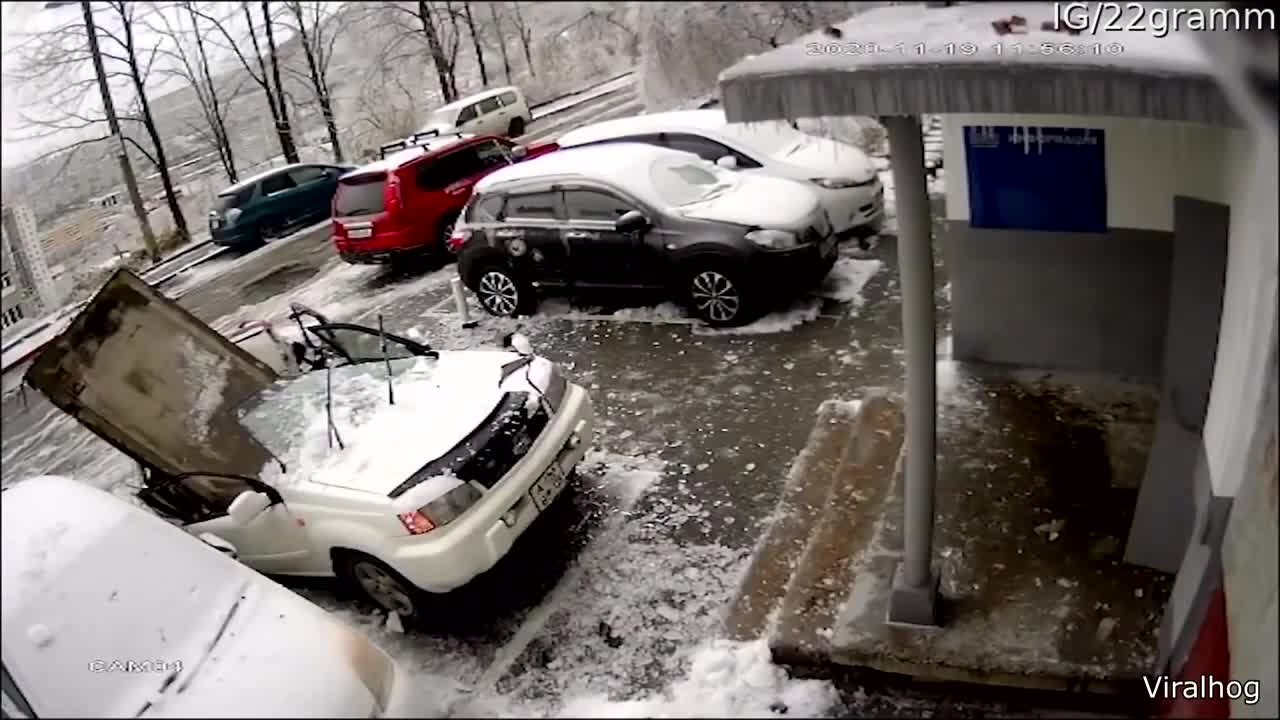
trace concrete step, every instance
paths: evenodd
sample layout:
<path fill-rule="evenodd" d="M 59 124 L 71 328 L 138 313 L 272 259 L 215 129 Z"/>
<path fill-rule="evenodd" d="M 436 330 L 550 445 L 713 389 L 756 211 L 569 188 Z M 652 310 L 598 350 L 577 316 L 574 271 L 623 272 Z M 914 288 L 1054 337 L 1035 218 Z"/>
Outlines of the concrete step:
<path fill-rule="evenodd" d="M 643 107 L 635 93 L 629 89 L 617 92 L 584 104 L 580 107 L 554 116 L 549 123 L 536 123 L 529 133 L 518 140 L 523 144 L 529 144 L 553 141 L 569 130 L 585 125 L 619 117 L 637 114 L 642 111 Z"/>
<path fill-rule="evenodd" d="M 803 553 L 796 564 L 781 605 L 778 624 L 768 640 L 776 662 L 792 665 L 821 665 L 830 661 L 831 628 L 853 585 L 853 552 L 866 544 L 874 529 L 859 510 L 882 505 L 885 485 L 872 479 L 895 471 L 903 444 L 904 415 L 900 406 L 880 393 L 864 399 L 854 422 L 848 426 L 844 453 L 830 479 L 817 478 L 827 486 L 823 509 L 809 536 Z"/>
<path fill-rule="evenodd" d="M 750 640 L 765 636 L 770 632 L 771 618 L 782 602 L 795 564 L 807 545 L 810 531 L 816 526 L 851 438 L 856 412 L 850 402 L 826 401 L 819 408 L 814 426 L 804 447 L 794 461 L 768 528 L 758 543 L 726 616 L 726 629 L 731 639 Z"/>

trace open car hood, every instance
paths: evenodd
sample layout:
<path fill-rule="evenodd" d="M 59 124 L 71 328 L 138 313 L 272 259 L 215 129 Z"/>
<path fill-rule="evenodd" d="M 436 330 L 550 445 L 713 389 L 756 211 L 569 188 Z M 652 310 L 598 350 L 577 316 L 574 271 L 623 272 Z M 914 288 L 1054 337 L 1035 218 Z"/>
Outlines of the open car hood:
<path fill-rule="evenodd" d="M 271 454 L 238 423 L 235 410 L 245 399 L 270 385 L 277 377 L 275 371 L 186 311 L 133 273 L 123 269 L 116 272 L 70 324 L 68 328 L 35 356 L 24 380 L 91 431 L 143 465 L 166 473 L 201 472 L 257 476 Z"/>

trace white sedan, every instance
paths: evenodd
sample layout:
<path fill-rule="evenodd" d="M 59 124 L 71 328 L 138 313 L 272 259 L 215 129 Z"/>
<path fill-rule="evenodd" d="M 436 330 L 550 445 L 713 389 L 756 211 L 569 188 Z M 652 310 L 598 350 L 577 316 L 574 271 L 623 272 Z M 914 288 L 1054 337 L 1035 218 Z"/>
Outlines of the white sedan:
<path fill-rule="evenodd" d="M 875 166 L 865 152 L 851 145 L 803 133 L 784 122 L 728 123 L 721 109 L 703 109 L 652 114 L 612 120 L 583 127 L 563 135 L 557 142 L 563 148 L 614 142 L 643 142 L 692 153 L 726 168 L 810 182 L 818 194 L 838 237 L 865 236 L 878 232 L 884 216 L 884 191 Z"/>

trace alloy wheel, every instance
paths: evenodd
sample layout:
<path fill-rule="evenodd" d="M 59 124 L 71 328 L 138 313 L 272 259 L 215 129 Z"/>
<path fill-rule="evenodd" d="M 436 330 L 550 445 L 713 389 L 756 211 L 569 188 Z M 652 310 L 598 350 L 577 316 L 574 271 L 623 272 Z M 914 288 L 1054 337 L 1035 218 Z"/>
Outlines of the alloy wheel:
<path fill-rule="evenodd" d="M 741 297 L 735 284 L 725 275 L 713 270 L 706 270 L 695 275 L 692 281 L 692 297 L 696 309 L 703 317 L 715 322 L 722 323 L 732 321 L 738 314 L 742 305 Z"/>
<path fill-rule="evenodd" d="M 519 289 L 511 278 L 505 273 L 498 271 L 488 271 L 482 275 L 479 285 L 479 299 L 487 311 L 499 316 L 513 316 L 519 303 Z"/>
<path fill-rule="evenodd" d="M 395 612 L 403 617 L 411 617 L 415 611 L 413 600 L 409 593 L 398 580 L 383 568 L 370 562 L 357 562 L 352 568 L 352 574 L 366 594 L 385 610 Z"/>

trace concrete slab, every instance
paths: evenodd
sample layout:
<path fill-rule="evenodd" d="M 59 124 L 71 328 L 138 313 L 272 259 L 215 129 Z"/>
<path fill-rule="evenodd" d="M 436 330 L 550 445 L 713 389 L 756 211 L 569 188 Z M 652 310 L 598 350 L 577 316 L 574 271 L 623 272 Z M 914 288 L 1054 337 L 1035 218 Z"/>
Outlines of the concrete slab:
<path fill-rule="evenodd" d="M 727 611 L 725 623 L 729 636 L 739 640 L 752 640 L 765 635 L 782 601 L 797 560 L 805 549 L 809 531 L 818 521 L 827 505 L 831 485 L 837 471 L 841 469 L 857 413 L 857 406 L 849 402 L 827 401 L 819 407 L 813 429 L 805 445 L 793 463 L 768 529 L 756 546 L 736 594 Z"/>
<path fill-rule="evenodd" d="M 1133 453 L 1133 448 L 1108 448 L 1117 435 L 1107 430 L 1118 416 L 1133 422 L 1154 409 L 1154 389 L 1139 383 L 1092 383 L 1092 379 L 947 367 L 939 429 L 939 467 L 935 549 L 942 574 L 944 628 L 932 631 L 894 627 L 886 623 L 890 583 L 901 554 L 901 486 L 897 473 L 868 474 L 860 491 L 885 500 L 851 507 L 851 522 L 865 529 L 853 539 L 853 582 L 831 637 L 829 661 L 943 681 L 980 682 L 1022 687 L 1114 693 L 1130 691 L 1155 660 L 1158 624 L 1170 586 L 1169 576 L 1119 562 L 1135 499 L 1135 491 L 1113 487 L 1115 457 Z"/>

